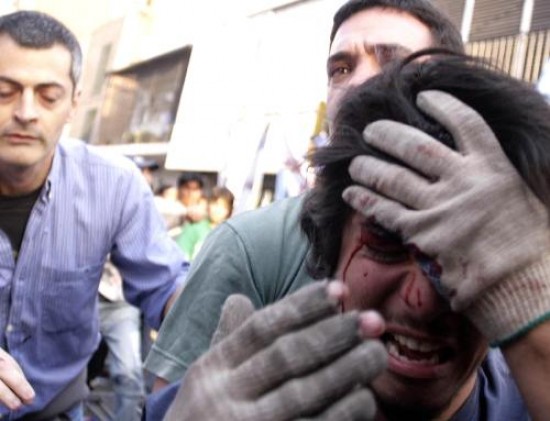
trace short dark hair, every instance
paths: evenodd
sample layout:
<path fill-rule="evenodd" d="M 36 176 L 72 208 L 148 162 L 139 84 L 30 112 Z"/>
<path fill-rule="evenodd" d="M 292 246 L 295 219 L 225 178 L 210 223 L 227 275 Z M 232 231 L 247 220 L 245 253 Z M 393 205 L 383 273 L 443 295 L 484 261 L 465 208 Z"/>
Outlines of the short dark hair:
<path fill-rule="evenodd" d="M 81 75 L 82 63 L 82 52 L 79 44 L 74 34 L 64 25 L 54 18 L 44 13 L 33 11 L 18 11 L 4 16 L 0 16 L 0 34 L 6 34 L 20 46 L 35 49 L 46 49 L 58 44 L 66 48 L 69 52 L 71 56 L 71 66 L 69 75 L 74 87 L 76 87 Z"/>
<path fill-rule="evenodd" d="M 440 56 L 424 61 L 412 61 L 425 54 L 437 54 L 434 49 L 414 53 L 402 63 L 395 63 L 383 72 L 355 88 L 350 89 L 343 101 L 334 122 L 329 145 L 312 153 L 310 157 L 318 172 L 315 185 L 306 197 L 302 210 L 301 225 L 312 246 L 308 261 L 308 268 L 311 275 L 317 278 L 333 276 L 338 261 L 344 225 L 353 211 L 341 198 L 344 189 L 353 184 L 348 172 L 349 164 L 355 156 L 367 154 L 385 157 L 363 142 L 362 132 L 369 123 L 382 119 L 389 119 L 416 127 L 454 148 L 454 142 L 450 134 L 438 123 L 421 112 L 415 102 L 418 93 L 425 90 L 439 90 L 449 93 L 473 108 L 481 115 L 494 132 L 508 158 L 537 197 L 550 209 L 550 108 L 542 95 L 531 86 L 499 71 L 478 59 L 456 54 Z"/>
<path fill-rule="evenodd" d="M 177 183 L 177 187 L 178 189 L 184 186 L 189 183 L 194 182 L 198 184 L 201 189 L 203 189 L 205 184 L 204 179 L 199 173 L 191 172 L 186 172 L 181 174 L 178 178 Z"/>
<path fill-rule="evenodd" d="M 225 201 L 227 205 L 229 211 L 228 215 L 231 215 L 233 211 L 234 200 L 234 196 L 232 192 L 228 188 L 224 187 L 217 186 L 212 188 L 212 190 L 209 196 L 209 201 L 215 201 L 220 199 Z"/>
<path fill-rule="evenodd" d="M 430 30 L 434 44 L 432 47 L 443 47 L 458 52 L 464 52 L 464 47 L 460 32 L 444 13 L 440 12 L 429 0 L 350 0 L 340 7 L 333 19 L 333 25 L 330 36 L 330 42 L 331 44 L 341 24 L 353 15 L 363 10 L 378 7 L 392 9 L 409 14 L 425 24 Z"/>

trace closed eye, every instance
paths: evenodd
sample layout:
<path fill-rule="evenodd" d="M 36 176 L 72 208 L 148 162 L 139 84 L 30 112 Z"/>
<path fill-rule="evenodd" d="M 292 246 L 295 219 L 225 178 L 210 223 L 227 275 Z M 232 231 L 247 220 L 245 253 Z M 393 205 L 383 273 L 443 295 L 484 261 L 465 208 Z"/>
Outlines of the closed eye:
<path fill-rule="evenodd" d="M 409 260 L 410 256 L 409 251 L 405 247 L 393 248 L 380 247 L 371 243 L 364 243 L 364 255 L 369 258 L 378 262 L 386 264 L 392 264 L 404 262 Z"/>
<path fill-rule="evenodd" d="M 383 234 L 379 228 L 375 228 L 367 226 L 362 226 L 361 239 L 363 246 L 363 250 L 365 257 L 369 258 L 378 262 L 386 264 L 392 264 L 404 262 L 410 259 L 410 251 L 394 234 Z"/>

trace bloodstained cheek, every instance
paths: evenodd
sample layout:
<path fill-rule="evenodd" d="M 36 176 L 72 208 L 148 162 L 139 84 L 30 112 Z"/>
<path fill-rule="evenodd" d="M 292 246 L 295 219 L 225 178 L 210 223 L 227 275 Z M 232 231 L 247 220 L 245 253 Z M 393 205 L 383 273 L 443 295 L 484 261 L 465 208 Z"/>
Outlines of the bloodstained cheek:
<path fill-rule="evenodd" d="M 404 300 L 409 307 L 422 308 L 423 304 L 422 296 L 421 291 L 417 286 L 416 279 L 410 279 L 407 285 L 404 292 Z M 416 274 L 411 274 L 412 278 L 416 278 Z"/>
<path fill-rule="evenodd" d="M 348 277 L 348 271 L 353 260 L 357 253 L 362 249 L 363 245 L 362 243 L 358 243 L 355 247 L 350 254 L 348 261 L 345 264 L 343 272 L 343 279 L 342 279 L 344 283 L 347 283 Z M 366 277 L 367 273 L 365 271 L 364 276 Z"/>
<path fill-rule="evenodd" d="M 348 271 L 353 260 L 358 252 L 367 244 L 368 234 L 366 227 L 361 227 L 360 236 L 356 239 L 354 247 L 348 258 L 348 261 L 345 263 L 343 273 L 343 282 L 346 283 L 347 279 Z M 368 276 L 366 270 L 362 277 Z"/>
<path fill-rule="evenodd" d="M 362 227 L 361 230 L 361 235 L 356 239 L 355 244 L 350 254 L 349 254 L 347 262 L 345 262 L 344 268 L 342 274 L 342 280 L 345 285 L 349 283 L 348 273 L 350 269 L 352 262 L 356 256 L 361 250 L 365 246 L 367 239 L 367 233 L 366 228 Z M 365 281 L 368 276 L 368 271 L 364 265 L 359 265 L 360 271 L 362 270 L 361 278 Z M 343 301 L 341 307 L 342 311 L 345 311 L 345 306 Z M 352 272 L 350 278 L 355 277 L 356 273 Z"/>

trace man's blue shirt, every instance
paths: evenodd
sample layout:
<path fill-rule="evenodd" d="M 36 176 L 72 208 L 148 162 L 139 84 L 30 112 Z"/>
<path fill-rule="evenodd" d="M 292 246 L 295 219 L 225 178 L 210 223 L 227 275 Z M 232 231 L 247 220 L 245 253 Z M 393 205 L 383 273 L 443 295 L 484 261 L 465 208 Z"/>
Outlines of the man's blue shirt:
<path fill-rule="evenodd" d="M 102 269 L 108 253 L 124 279 L 124 295 L 129 302 L 141 308 L 149 325 L 155 328 L 159 326 L 165 304 L 178 285 L 183 283 L 188 266 L 177 246 L 168 236 L 162 219 L 155 207 L 151 191 L 136 166 L 127 159 L 113 157 L 105 158 L 92 148 L 79 141 L 66 139 L 57 146 L 49 175 L 30 214 L 17 260 L 14 259 L 9 238 L 0 230 L 0 347 L 16 359 L 37 394 L 33 404 L 11 414 L 9 418 L 16 418 L 25 413 L 40 410 L 85 368 L 99 341 L 97 309 L 97 292 Z M 0 404 L 0 415 L 9 415 L 8 409 Z"/>
<path fill-rule="evenodd" d="M 530 421 L 527 409 L 509 369 L 500 350 L 492 349 L 478 371 L 476 386 L 473 392 L 457 414 L 453 417 L 451 421 L 499 421 L 503 420 L 518 421 Z"/>

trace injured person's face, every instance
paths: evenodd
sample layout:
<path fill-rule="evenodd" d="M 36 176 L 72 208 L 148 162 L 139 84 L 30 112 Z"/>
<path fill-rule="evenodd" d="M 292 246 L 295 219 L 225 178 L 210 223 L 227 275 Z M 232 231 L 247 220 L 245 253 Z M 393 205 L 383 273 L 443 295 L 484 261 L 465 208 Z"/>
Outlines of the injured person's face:
<path fill-rule="evenodd" d="M 389 353 L 388 369 L 372 385 L 384 413 L 390 408 L 397 414 L 406 411 L 407 419 L 413 419 L 413 414 L 431 417 L 444 413 L 454 413 L 469 395 L 475 384 L 476 371 L 487 351 L 487 344 L 481 335 L 465 317 L 451 311 L 449 305 L 437 292 L 423 272 L 413 249 L 404 245 L 399 239 L 366 222 L 362 215 L 354 213 L 345 226 L 338 266 L 334 277 L 342 280 L 350 288 L 350 295 L 344 303 L 344 311 L 374 309 L 380 312 L 386 321 L 387 329 L 382 338 Z"/>

